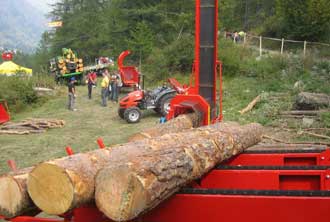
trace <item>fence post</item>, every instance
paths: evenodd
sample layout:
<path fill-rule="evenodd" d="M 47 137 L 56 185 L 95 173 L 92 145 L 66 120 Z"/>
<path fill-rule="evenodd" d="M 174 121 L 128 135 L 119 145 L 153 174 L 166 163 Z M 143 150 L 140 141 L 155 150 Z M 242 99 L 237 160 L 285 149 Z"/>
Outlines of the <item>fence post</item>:
<path fill-rule="evenodd" d="M 284 41 L 285 43 L 284 38 L 282 38 L 281 51 L 281 55 L 283 55 L 284 49 Z"/>
<path fill-rule="evenodd" d="M 308 41 L 304 41 L 304 58 L 306 58 L 307 42 Z"/>
<path fill-rule="evenodd" d="M 260 36 L 260 57 L 262 57 L 262 36 Z"/>

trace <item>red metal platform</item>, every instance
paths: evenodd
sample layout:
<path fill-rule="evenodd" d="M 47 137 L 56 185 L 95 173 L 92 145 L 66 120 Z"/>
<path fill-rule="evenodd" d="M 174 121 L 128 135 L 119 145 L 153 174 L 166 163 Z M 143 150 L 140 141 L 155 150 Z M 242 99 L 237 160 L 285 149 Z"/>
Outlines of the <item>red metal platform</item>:
<path fill-rule="evenodd" d="M 311 150 L 305 152 L 282 150 L 263 150 L 248 152 L 240 155 L 213 170 L 201 180 L 194 183 L 193 187 L 184 189 L 149 213 L 140 218 L 135 222 L 181 222 L 185 221 L 194 222 L 217 222 L 221 221 L 242 222 L 266 221 L 271 222 L 299 221 L 308 222 L 312 221 L 323 222 L 329 222 L 328 213 L 330 206 L 330 169 L 328 165 L 330 150 Z M 74 210 L 66 219 L 47 219 L 28 217 L 19 217 L 9 221 L 17 222 L 111 222 L 93 206 L 86 206 Z"/>

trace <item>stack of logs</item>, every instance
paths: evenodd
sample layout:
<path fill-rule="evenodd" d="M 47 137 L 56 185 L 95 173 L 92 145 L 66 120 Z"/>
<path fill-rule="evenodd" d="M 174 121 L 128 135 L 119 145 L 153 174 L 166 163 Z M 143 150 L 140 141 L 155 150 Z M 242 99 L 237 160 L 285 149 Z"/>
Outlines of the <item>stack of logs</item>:
<path fill-rule="evenodd" d="M 60 128 L 64 127 L 65 123 L 66 122 L 62 120 L 42 119 L 29 119 L 21 122 L 15 123 L 10 122 L 0 126 L 0 135 L 2 134 L 17 135 L 25 135 L 30 134 L 43 133 L 47 131 L 45 130 L 56 128 Z"/>
<path fill-rule="evenodd" d="M 74 72 L 83 72 L 84 70 L 84 68 L 83 59 L 80 59 L 76 58 L 74 54 L 69 56 L 66 56 L 68 57 L 64 59 L 62 58 L 58 60 L 58 66 L 62 75 Z M 74 66 L 74 70 L 73 68 Z"/>
<path fill-rule="evenodd" d="M 165 135 L 161 130 L 153 133 L 149 130 L 147 138 L 139 137 L 131 138 L 131 142 L 121 145 L 117 145 L 112 147 L 74 155 L 42 163 L 33 168 L 11 173 L 0 178 L 0 214 L 10 217 L 14 217 L 23 214 L 33 213 L 38 208 L 51 215 L 61 215 L 75 208 L 94 201 L 101 212 L 114 221 L 129 221 L 152 209 L 162 202 L 193 181 L 200 178 L 223 161 L 260 142 L 262 135 L 262 127 L 258 124 L 252 124 L 241 126 L 235 123 L 224 123 L 193 129 L 186 129 L 192 127 L 192 121 L 187 118 L 179 122 L 184 129 L 177 133 L 177 128 L 173 128 L 174 134 L 169 127 Z"/>

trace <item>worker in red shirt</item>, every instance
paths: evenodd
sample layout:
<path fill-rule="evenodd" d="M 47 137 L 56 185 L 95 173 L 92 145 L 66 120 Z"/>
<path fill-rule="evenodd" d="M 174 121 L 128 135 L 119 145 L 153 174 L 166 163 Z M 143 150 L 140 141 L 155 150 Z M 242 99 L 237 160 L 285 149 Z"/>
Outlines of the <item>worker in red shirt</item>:
<path fill-rule="evenodd" d="M 87 76 L 87 80 L 86 80 L 88 88 L 88 98 L 91 99 L 92 99 L 92 91 L 93 87 L 97 86 L 96 85 L 97 79 L 97 74 L 94 71 L 90 72 Z"/>

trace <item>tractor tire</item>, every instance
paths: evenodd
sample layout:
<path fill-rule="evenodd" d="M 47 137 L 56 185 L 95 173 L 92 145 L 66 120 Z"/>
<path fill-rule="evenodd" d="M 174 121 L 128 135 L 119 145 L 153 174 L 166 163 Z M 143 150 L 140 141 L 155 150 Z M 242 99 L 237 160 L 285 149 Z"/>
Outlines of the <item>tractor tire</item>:
<path fill-rule="evenodd" d="M 164 96 L 160 99 L 158 110 L 159 110 L 158 114 L 159 112 L 162 116 L 166 116 L 168 113 L 170 108 L 170 104 L 171 100 L 175 97 L 175 94 L 168 94 Z"/>
<path fill-rule="evenodd" d="M 142 114 L 139 108 L 135 107 L 131 107 L 133 108 L 129 108 L 124 111 L 124 119 L 129 123 L 138 123 L 140 120 L 142 116 Z"/>
<path fill-rule="evenodd" d="M 118 110 L 118 114 L 121 119 L 125 119 L 124 114 L 124 112 L 127 110 L 124 108 L 119 108 Z"/>

